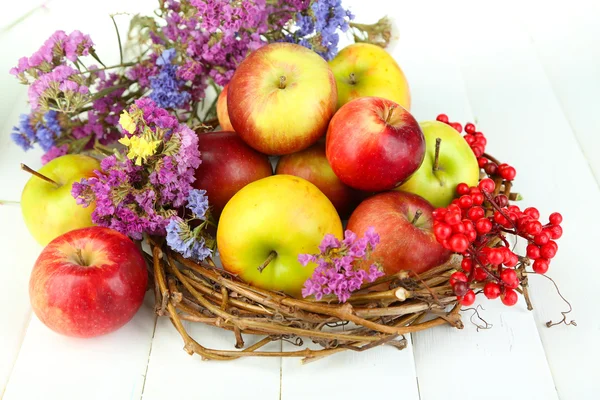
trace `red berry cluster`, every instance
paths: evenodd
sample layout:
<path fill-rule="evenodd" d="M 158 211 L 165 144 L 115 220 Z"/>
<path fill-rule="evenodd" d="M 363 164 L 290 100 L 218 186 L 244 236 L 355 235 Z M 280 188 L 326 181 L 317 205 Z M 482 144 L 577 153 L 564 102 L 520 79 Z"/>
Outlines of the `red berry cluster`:
<path fill-rule="evenodd" d="M 516 171 L 514 167 L 504 163 L 498 165 L 497 163 L 491 160 L 486 156 L 485 151 L 487 140 L 482 132 L 476 130 L 476 126 L 472 123 L 467 123 L 464 128 L 465 134 L 464 138 L 471 148 L 477 159 L 480 168 L 483 168 L 487 175 L 493 177 L 498 176 L 507 181 L 512 181 L 516 176 Z M 436 119 L 441 122 L 448 124 L 460 133 L 464 132 L 461 124 L 457 122 L 450 122 L 446 114 L 439 114 Z"/>
<path fill-rule="evenodd" d="M 461 304 L 467 306 L 473 304 L 476 295 L 475 290 L 482 288 L 485 296 L 490 299 L 500 298 L 505 305 L 510 306 L 516 304 L 518 297 L 515 289 L 521 285 L 522 273 L 518 273 L 516 268 L 522 266 L 529 260 L 533 260 L 533 270 L 537 273 L 543 274 L 547 272 L 551 260 L 556 254 L 558 247 L 555 241 L 562 236 L 562 216 L 558 213 L 551 214 L 548 223 L 544 225 L 540 222 L 540 212 L 535 208 L 531 207 L 521 210 L 518 206 L 509 204 L 508 196 L 500 193 L 500 189 L 491 178 L 483 178 L 476 187 L 470 187 L 464 183 L 459 184 L 456 189 L 457 196 L 448 207 L 435 209 L 434 214 L 434 233 L 438 242 L 448 249 L 463 256 L 461 271 L 451 274 L 450 283 Z M 520 257 L 511 250 L 511 246 L 507 239 L 508 234 L 528 240 L 527 257 Z M 500 172 L 497 181 L 499 186 L 515 177 L 515 173 L 504 174 Z M 448 123 L 447 117 L 443 114 L 437 117 L 442 122 Z M 474 125 L 467 124 L 469 131 L 474 131 Z"/>

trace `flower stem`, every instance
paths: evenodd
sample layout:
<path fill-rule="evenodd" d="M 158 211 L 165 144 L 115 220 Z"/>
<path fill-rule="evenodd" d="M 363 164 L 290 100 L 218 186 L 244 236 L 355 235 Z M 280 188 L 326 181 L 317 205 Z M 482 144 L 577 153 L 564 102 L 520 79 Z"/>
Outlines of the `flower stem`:
<path fill-rule="evenodd" d="M 434 162 L 433 167 L 433 171 L 437 171 L 439 168 L 439 157 L 441 142 L 441 138 L 436 138 L 435 151 Z"/>
<path fill-rule="evenodd" d="M 274 251 L 271 251 L 268 256 L 262 264 L 257 268 L 260 273 L 262 273 L 262 272 L 268 265 L 277 255 L 278 254 Z"/>
<path fill-rule="evenodd" d="M 110 17 L 112 21 L 115 28 L 118 41 L 119 50 L 120 58 L 120 64 L 123 64 L 123 55 L 122 44 L 119 30 L 114 17 L 116 16 L 113 14 L 111 14 Z"/>
<path fill-rule="evenodd" d="M 44 175 L 32 169 L 26 165 L 22 163 L 20 165 L 21 169 L 43 180 L 56 186 L 57 188 L 61 186 L 60 184 Z"/>

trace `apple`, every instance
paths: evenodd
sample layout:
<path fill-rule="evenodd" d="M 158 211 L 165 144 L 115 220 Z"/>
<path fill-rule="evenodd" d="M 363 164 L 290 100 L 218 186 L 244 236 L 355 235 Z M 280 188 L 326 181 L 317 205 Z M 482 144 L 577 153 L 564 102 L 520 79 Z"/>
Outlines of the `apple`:
<path fill-rule="evenodd" d="M 29 284 L 29 292 L 32 309 L 41 321 L 51 329 L 61 334 L 77 337 L 92 337 L 112 332 L 124 325 L 133 317 L 142 304 L 147 287 L 148 279 L 145 260 L 140 251 L 128 237 L 114 230 L 96 226 L 71 231 L 54 239 L 43 250 L 36 262 L 32 271 Z"/>
<path fill-rule="evenodd" d="M 300 296 L 304 283 L 313 273 L 315 265 L 304 267 L 298 262 L 297 255 L 305 253 L 316 254 L 324 235 L 329 233 L 342 239 L 342 223 L 332 203 L 316 186 L 304 179 L 289 175 L 274 175 L 249 184 L 232 197 L 223 210 L 217 229 L 217 244 L 224 269 L 238 276 L 250 284 L 260 288 L 275 291 L 281 291 L 293 296 Z"/>
<path fill-rule="evenodd" d="M 338 108 L 352 100 L 361 97 L 368 97 L 372 96 L 386 98 L 399 104 L 406 109 L 410 109 L 411 101 L 408 83 L 403 72 L 393 58 L 381 47 L 366 43 L 357 43 L 348 46 L 341 50 L 329 64 L 335 76 L 338 93 Z"/>
<path fill-rule="evenodd" d="M 219 132 L 198 133 L 198 144 L 201 154 L 202 162 L 195 172 L 196 180 L 192 183 L 193 187 L 206 190 L 213 216 L 217 219 L 228 201 L 243 187 L 252 182 L 269 176 L 273 174 L 272 166 L 267 156 L 256 151 L 243 142 L 235 132 Z"/>
<path fill-rule="evenodd" d="M 383 266 L 386 274 L 393 274 L 401 270 L 411 270 L 419 274 L 445 262 L 450 258 L 451 252 L 438 243 L 433 232 L 433 206 L 424 199 L 414 194 L 397 191 L 390 191 L 373 196 L 362 202 L 351 215 L 347 228 L 362 237 L 369 227 L 373 227 L 380 236 L 380 242 L 370 256 L 366 263 L 379 262 Z"/>
<path fill-rule="evenodd" d="M 397 189 L 419 195 L 427 200 L 436 208 L 445 207 L 450 204 L 455 196 L 457 184 L 464 182 L 471 186 L 477 186 L 479 179 L 479 165 L 473 152 L 460 133 L 447 124 L 437 121 L 420 122 L 425 139 L 426 147 L 426 154 L 420 168 L 402 185 Z M 435 144 L 439 138 L 439 145 Z"/>
<path fill-rule="evenodd" d="M 253 52 L 238 66 L 229 84 L 227 95 L 227 106 L 230 120 L 235 132 L 250 146 L 263 153 L 271 155 L 281 155 L 293 153 L 306 148 L 313 144 L 326 132 L 328 123 L 336 110 L 337 94 L 334 76 L 326 61 L 314 52 L 302 46 L 289 43 L 272 43 Z"/>
<path fill-rule="evenodd" d="M 358 202 L 357 200 L 359 196 L 358 192 L 346 185 L 336 176 L 328 162 L 325 153 L 325 145 L 322 143 L 317 143 L 309 148 L 293 154 L 283 156 L 280 158 L 275 171 L 276 174 L 285 174 L 297 176 L 305 179 L 317 186 L 327 197 L 331 201 L 338 213 L 343 218 L 347 218 L 354 207 Z"/>
<path fill-rule="evenodd" d="M 411 176 L 420 166 L 425 154 L 425 141 L 419 125 L 412 115 L 398 104 L 386 99 L 374 97 L 364 97 L 352 101 L 344 105 L 334 116 L 329 125 L 326 142 L 326 156 L 333 170 L 342 182 L 356 189 L 367 191 L 381 191 L 393 189 Z"/>
<path fill-rule="evenodd" d="M 22 164 L 22 169 L 34 174 L 25 185 L 21 198 L 21 209 L 26 226 L 36 241 L 43 245 L 48 244 L 51 240 L 68 231 L 93 225 L 91 215 L 96 207 L 92 206 L 85 208 L 76 204 L 76 200 L 71 195 L 72 184 L 79 181 L 83 178 L 95 177 L 94 171 L 100 169 L 100 162 L 94 158 L 83 155 L 68 154 L 54 159 L 49 162 L 37 172 Z"/>
<path fill-rule="evenodd" d="M 223 87 L 221 92 L 218 97 L 216 106 L 217 116 L 222 131 L 232 131 L 234 130 L 229 118 L 227 107 L 227 96 L 228 84 Z"/>

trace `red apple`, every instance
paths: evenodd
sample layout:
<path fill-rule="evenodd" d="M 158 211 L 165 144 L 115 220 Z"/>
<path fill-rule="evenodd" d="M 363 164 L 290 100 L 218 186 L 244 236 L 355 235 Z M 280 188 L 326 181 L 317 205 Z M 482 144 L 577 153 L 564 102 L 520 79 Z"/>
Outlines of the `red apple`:
<path fill-rule="evenodd" d="M 328 162 L 325 153 L 325 147 L 323 143 L 318 143 L 309 148 L 299 152 L 281 157 L 277 165 L 275 174 L 285 174 L 297 176 L 305 179 L 312 183 L 323 192 L 332 203 L 342 218 L 347 218 L 355 205 L 358 203 L 357 199 L 359 195 L 357 191 L 344 184 L 335 174 Z"/>
<path fill-rule="evenodd" d="M 218 97 L 216 106 L 217 116 L 222 131 L 232 131 L 234 130 L 229 118 L 227 106 L 227 97 L 228 85 L 225 85 L 222 90 Z"/>
<path fill-rule="evenodd" d="M 447 261 L 452 253 L 438 243 L 433 232 L 433 215 L 434 207 L 424 199 L 419 196 L 409 193 L 397 191 L 391 191 L 375 195 L 362 202 L 352 214 L 349 220 L 347 229 L 356 233 L 359 237 L 363 236 L 367 229 L 372 226 L 380 236 L 380 242 L 370 256 L 368 262 L 381 262 L 387 274 L 393 274 L 401 270 L 411 270 L 419 274 Z"/>
<path fill-rule="evenodd" d="M 40 320 L 52 330 L 65 335 L 79 337 L 93 337 L 114 331 L 130 321 L 142 304 L 148 283 L 146 264 L 141 252 L 129 238 L 119 232 L 103 227 L 89 227 L 68 232 L 51 241 L 43 250 L 36 262 L 30 278 L 29 289 L 30 300 L 33 310 Z"/>
<path fill-rule="evenodd" d="M 327 158 L 335 174 L 346 184 L 357 189 L 367 191 L 382 191 L 392 189 L 407 180 L 419 167 L 424 159 L 425 149 L 425 141 L 420 126 L 411 114 L 399 105 L 390 100 L 374 97 L 366 97 L 353 100 L 341 107 L 330 122 L 327 134 L 326 145 Z"/>
<path fill-rule="evenodd" d="M 213 214 L 217 219 L 225 205 L 238 191 L 249 183 L 273 175 L 272 165 L 267 156 L 256 151 L 243 142 L 235 132 L 210 132 L 199 134 L 199 149 L 201 153 L 202 161 L 195 174 L 196 178 L 193 187 L 206 190 L 212 209 Z"/>
<path fill-rule="evenodd" d="M 289 43 L 272 43 L 253 52 L 239 65 L 229 84 L 227 95 L 227 107 L 231 123 L 235 131 L 247 143 L 258 151 L 271 155 L 281 155 L 294 153 L 312 145 L 326 132 L 328 124 L 336 109 L 337 99 L 337 90 L 334 76 L 327 62 L 316 53 L 302 46 Z"/>

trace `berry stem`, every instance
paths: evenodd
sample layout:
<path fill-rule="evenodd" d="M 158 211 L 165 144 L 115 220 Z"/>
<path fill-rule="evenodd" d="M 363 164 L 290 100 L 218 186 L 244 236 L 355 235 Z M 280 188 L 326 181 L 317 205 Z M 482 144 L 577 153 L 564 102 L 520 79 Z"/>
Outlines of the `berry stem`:
<path fill-rule="evenodd" d="M 263 263 L 259 266 L 257 268 L 260 274 L 262 272 L 268 265 L 277 255 L 278 254 L 274 251 L 271 251 L 268 256 Z"/>
<path fill-rule="evenodd" d="M 435 151 L 434 162 L 433 167 L 433 171 L 437 171 L 439 168 L 439 156 L 441 144 L 441 138 L 436 138 Z"/>
<path fill-rule="evenodd" d="M 20 166 L 22 170 L 27 172 L 45 181 L 54 185 L 58 188 L 62 185 L 44 175 L 32 169 L 26 165 L 22 163 L 21 162 Z"/>
<path fill-rule="evenodd" d="M 422 212 L 420 209 L 416 211 L 414 216 L 411 222 L 413 225 L 418 221 L 422 214 Z"/>

